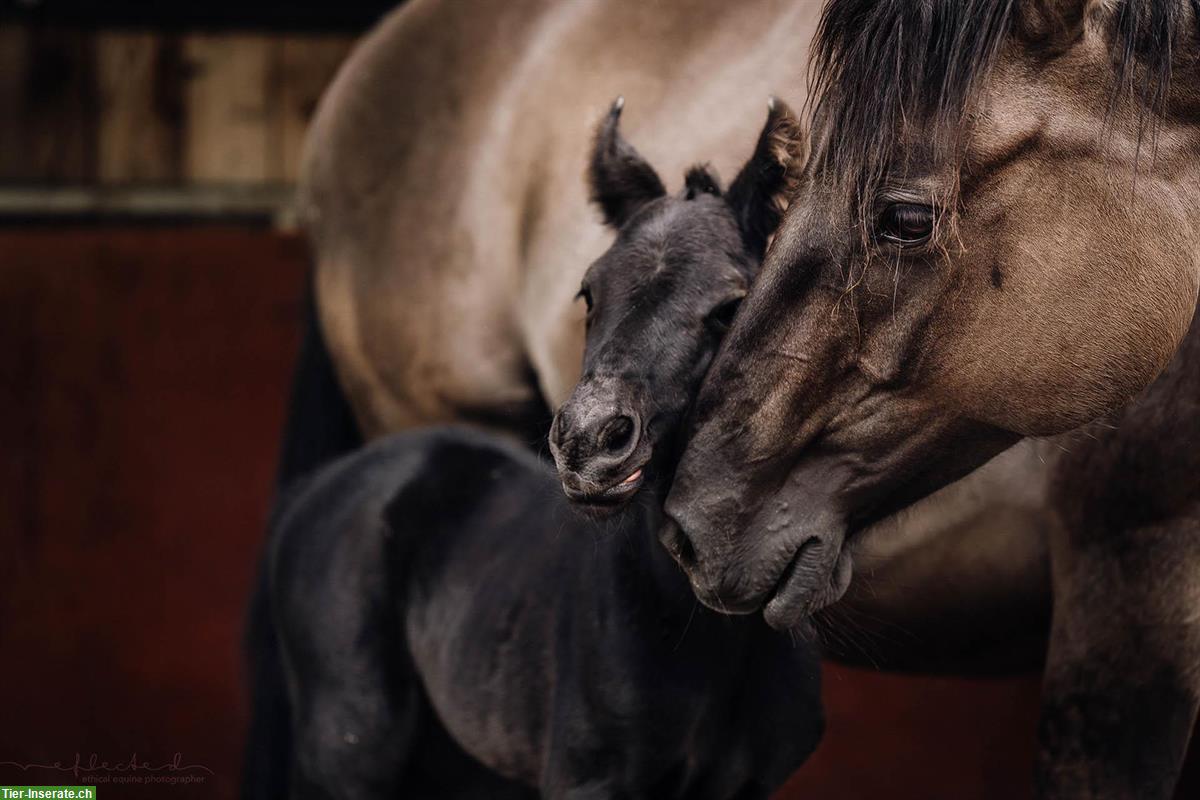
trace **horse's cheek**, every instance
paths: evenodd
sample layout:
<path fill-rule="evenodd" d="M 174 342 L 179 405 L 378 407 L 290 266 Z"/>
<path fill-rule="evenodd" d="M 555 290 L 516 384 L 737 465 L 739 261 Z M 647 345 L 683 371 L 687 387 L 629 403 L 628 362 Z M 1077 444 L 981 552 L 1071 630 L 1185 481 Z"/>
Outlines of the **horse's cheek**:
<path fill-rule="evenodd" d="M 962 415 L 1023 435 L 1051 435 L 1067 431 L 1121 407 L 1151 382 L 1168 363 L 1188 329 L 1200 285 L 1193 244 L 1177 236 L 1139 237 L 1129 220 L 1114 220 L 1111 208 L 1047 209 L 1032 201 L 1022 213 L 1009 211 L 1005 235 L 978 236 L 977 246 L 968 247 L 955 269 L 965 279 L 940 305 L 938 330 L 929 357 L 931 381 Z M 1161 230 L 1173 229 L 1164 218 Z M 1161 207 L 1144 214 L 1164 213 Z"/>

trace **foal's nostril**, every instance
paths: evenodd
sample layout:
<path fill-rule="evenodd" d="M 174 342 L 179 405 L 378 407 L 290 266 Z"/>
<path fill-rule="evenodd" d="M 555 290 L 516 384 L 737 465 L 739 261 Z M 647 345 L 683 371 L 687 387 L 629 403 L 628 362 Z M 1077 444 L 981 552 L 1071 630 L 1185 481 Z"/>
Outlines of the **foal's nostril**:
<path fill-rule="evenodd" d="M 627 416 L 618 416 L 607 423 L 601 431 L 598 440 L 599 447 L 611 454 L 623 452 L 630 444 L 635 428 L 633 420 Z"/>
<path fill-rule="evenodd" d="M 564 442 L 564 434 L 563 411 L 561 411 L 553 417 L 548 436 L 548 440 L 553 449 L 561 450 Z"/>

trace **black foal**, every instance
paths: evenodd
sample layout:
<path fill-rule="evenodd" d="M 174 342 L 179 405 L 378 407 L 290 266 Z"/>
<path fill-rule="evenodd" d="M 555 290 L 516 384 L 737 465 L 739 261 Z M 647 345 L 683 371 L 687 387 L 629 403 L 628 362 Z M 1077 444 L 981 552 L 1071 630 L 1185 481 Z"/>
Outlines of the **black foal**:
<path fill-rule="evenodd" d="M 684 575 L 657 541 L 661 497 L 652 494 L 601 523 L 572 510 L 551 467 L 523 449 L 477 431 L 450 428 L 411 432 L 381 441 L 324 469 L 297 489 L 276 520 L 272 561 L 272 601 L 288 679 L 294 738 L 293 793 L 297 798 L 508 797 L 742 800 L 767 797 L 814 749 L 821 733 L 818 667 L 811 649 L 769 629 L 759 615 L 728 617 L 699 606 Z M 712 209 L 699 202 L 673 211 L 709 225 Z M 708 304 L 695 326 L 672 325 L 674 336 L 699 335 Z M 611 259 L 598 269 L 623 269 L 621 259 Z M 679 379 L 698 380 L 697 369 L 683 369 Z M 606 123 L 613 136 L 617 108 Z"/>
<path fill-rule="evenodd" d="M 598 130 L 589 171 L 592 196 L 617 236 L 611 247 L 587 269 L 578 296 L 587 304 L 588 326 L 581 375 L 568 401 L 557 411 L 548 440 L 566 494 L 576 506 L 600 516 L 626 504 L 644 488 L 651 493 L 670 484 L 682 420 L 740 303 L 760 269 L 769 238 L 777 228 L 785 204 L 803 166 L 804 139 L 799 122 L 787 104 L 773 99 L 754 152 L 726 190 L 706 166 L 689 169 L 682 193 L 669 196 L 655 170 L 619 135 L 619 101 Z"/>

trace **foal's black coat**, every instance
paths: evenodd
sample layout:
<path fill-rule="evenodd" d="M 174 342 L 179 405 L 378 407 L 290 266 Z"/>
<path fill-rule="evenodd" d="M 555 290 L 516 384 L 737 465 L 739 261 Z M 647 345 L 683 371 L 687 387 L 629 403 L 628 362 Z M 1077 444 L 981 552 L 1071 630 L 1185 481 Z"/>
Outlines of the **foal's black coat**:
<path fill-rule="evenodd" d="M 684 576 L 655 539 L 660 510 L 636 505 L 605 525 L 572 512 L 550 467 L 526 451 L 469 429 L 440 429 L 404 434 L 381 441 L 321 471 L 288 503 L 279 521 L 272 560 L 273 598 L 294 711 L 295 790 L 297 797 L 524 797 L 530 787 L 555 798 L 765 798 L 813 751 L 821 731 L 817 665 L 810 650 L 767 628 L 760 616 L 727 617 L 699 607 Z M 443 745 L 445 734 L 506 782 L 495 778 Z M 427 750 L 441 747 L 433 769 Z"/>
<path fill-rule="evenodd" d="M 769 629 L 759 616 L 734 618 L 714 613 L 698 605 L 686 578 L 657 541 L 662 489 L 603 524 L 574 514 L 550 466 L 524 450 L 468 429 L 438 429 L 385 439 L 320 471 L 282 503 L 273 535 L 271 599 L 289 683 L 294 745 L 293 792 L 300 797 L 422 797 L 679 798 L 744 800 L 769 796 L 815 747 L 822 727 L 817 666 L 812 651 Z M 617 134 L 618 103 L 600 129 L 592 172 L 593 191 L 619 239 L 588 273 L 595 290 L 584 377 L 593 383 L 622 341 L 659 354 L 638 382 L 659 407 L 636 427 L 665 466 L 687 405 L 721 336 L 712 314 L 745 291 L 778 218 L 777 196 L 786 182 L 782 149 L 795 149 L 791 111 L 774 103 L 755 154 L 724 197 L 714 175 L 694 169 L 680 198 L 666 198 L 657 176 Z M 561 414 L 555 452 L 561 457 L 571 440 Z M 596 392 L 573 398 L 581 417 L 597 402 Z M 625 504 L 641 485 L 636 482 L 618 493 Z"/>

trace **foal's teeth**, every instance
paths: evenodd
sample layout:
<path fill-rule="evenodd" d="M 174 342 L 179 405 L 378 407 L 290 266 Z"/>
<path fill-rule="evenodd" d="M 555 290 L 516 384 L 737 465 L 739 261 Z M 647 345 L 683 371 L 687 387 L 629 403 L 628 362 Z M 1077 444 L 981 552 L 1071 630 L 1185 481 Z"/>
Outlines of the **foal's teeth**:
<path fill-rule="evenodd" d="M 629 485 L 637 481 L 642 475 L 643 470 L 640 468 L 633 473 L 624 480 L 621 484 L 622 486 Z"/>

